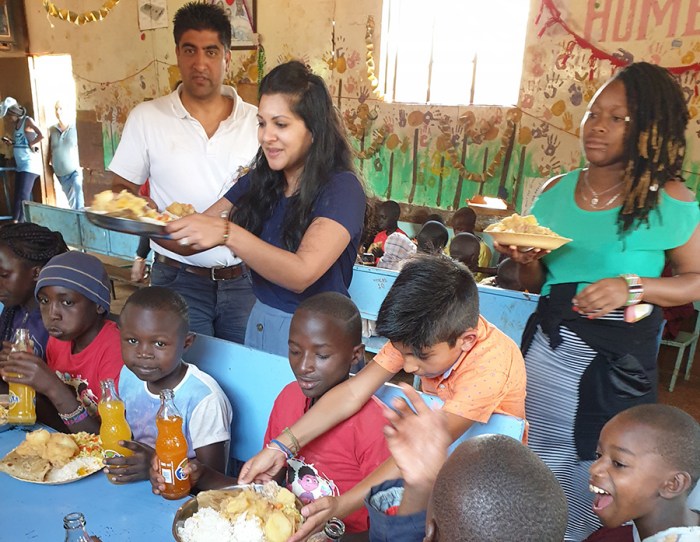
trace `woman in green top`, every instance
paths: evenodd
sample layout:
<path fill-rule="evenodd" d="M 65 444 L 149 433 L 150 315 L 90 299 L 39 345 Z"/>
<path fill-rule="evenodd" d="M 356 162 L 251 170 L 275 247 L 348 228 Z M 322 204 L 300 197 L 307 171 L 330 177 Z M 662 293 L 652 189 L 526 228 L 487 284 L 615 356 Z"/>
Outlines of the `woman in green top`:
<path fill-rule="evenodd" d="M 674 306 L 700 299 L 700 211 L 694 194 L 684 185 L 681 177 L 688 113 L 681 89 L 665 69 L 646 63 L 635 63 L 621 70 L 594 95 L 581 124 L 581 135 L 588 166 L 548 180 L 532 209 L 539 223 L 573 240 L 552 253 L 536 249 L 522 253 L 515 247 L 495 246 L 517 262 L 520 281 L 529 291 L 542 293 L 539 305 L 522 338 L 528 374 L 526 410 L 530 424 L 529 444 L 552 469 L 565 490 L 569 504 L 569 520 L 565 541 L 581 541 L 601 525 L 592 510 L 616 505 L 613 486 L 605 480 L 589 478 L 588 469 L 596 455 L 597 437 L 606 420 L 634 404 L 656 402 L 658 378 L 656 364 L 662 318 L 660 306 Z M 674 277 L 659 278 L 667 257 L 674 267 Z M 589 484 L 611 494 L 588 493 Z"/>

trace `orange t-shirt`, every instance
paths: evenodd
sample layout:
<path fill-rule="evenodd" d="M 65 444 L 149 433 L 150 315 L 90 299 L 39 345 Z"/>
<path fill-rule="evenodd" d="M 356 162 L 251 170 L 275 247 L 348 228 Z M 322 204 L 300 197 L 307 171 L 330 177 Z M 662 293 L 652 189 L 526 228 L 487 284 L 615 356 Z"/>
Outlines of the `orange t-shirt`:
<path fill-rule="evenodd" d="M 433 378 L 421 377 L 423 391 L 437 395 L 444 403 L 442 410 L 477 422 L 486 423 L 494 412 L 525 419 L 526 372 L 523 357 L 517 345 L 501 331 L 480 316 L 477 326 L 477 340 L 471 350 L 462 354 L 452 367 L 442 375 Z M 404 360 L 402 355 L 389 341 L 374 358 L 375 362 L 388 371 L 395 373 L 403 368 Z"/>

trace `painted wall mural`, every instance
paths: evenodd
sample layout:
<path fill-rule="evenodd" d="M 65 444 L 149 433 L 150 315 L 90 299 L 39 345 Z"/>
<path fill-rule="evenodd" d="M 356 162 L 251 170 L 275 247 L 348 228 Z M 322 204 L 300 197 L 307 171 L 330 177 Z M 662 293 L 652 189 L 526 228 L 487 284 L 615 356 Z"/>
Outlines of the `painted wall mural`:
<path fill-rule="evenodd" d="M 601 84 L 628 61 L 646 60 L 670 68 L 682 86 L 691 114 L 685 172 L 689 187 L 697 191 L 700 175 L 700 81 L 700 2 L 693 0 L 531 0 L 519 101 L 511 107 L 444 106 L 386 103 L 373 91 L 372 63 L 380 44 L 381 1 L 359 0 L 351 3 L 334 0 L 267 0 L 258 4 L 258 30 L 264 51 L 232 51 L 232 63 L 227 77 L 230 82 L 254 85 L 265 69 L 292 58 L 300 59 L 324 77 L 347 126 L 361 172 L 370 191 L 379 199 L 391 198 L 408 205 L 450 211 L 464 205 L 465 200 L 480 195 L 501 197 L 516 209 L 528 206 L 537 188 L 549 177 L 582 164 L 578 126 L 587 103 Z M 71 53 L 77 82 L 79 108 L 93 111 L 102 123 L 106 163 L 131 108 L 141 101 L 167 93 L 177 79 L 171 28 L 139 31 L 134 7 L 122 2 L 103 22 L 69 29 L 48 28 L 43 10 L 27 5 L 32 50 Z M 104 40 L 83 48 L 77 35 L 98 26 Z M 106 57 L 116 43 L 128 52 L 123 60 Z M 166 0 L 168 12 L 173 15 L 185 0 Z"/>

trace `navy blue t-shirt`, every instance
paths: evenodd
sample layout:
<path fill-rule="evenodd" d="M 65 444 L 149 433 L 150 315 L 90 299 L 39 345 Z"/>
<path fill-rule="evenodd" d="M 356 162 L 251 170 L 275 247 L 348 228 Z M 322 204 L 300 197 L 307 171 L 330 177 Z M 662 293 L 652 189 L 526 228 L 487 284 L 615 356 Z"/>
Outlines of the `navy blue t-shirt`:
<path fill-rule="evenodd" d="M 358 178 L 351 172 L 335 173 L 319 195 L 312 211 L 312 219 L 319 217 L 331 219 L 343 226 L 349 233 L 351 238 L 345 250 L 324 275 L 302 293 L 298 294 L 269 281 L 252 270 L 253 290 L 259 302 L 292 314 L 301 301 L 318 293 L 330 291 L 338 292 L 347 296 L 363 226 L 366 201 L 366 196 Z M 284 217 L 288 204 L 289 198 L 283 197 L 268 220 L 264 223 L 260 237 L 264 241 L 284 250 L 282 234 Z M 251 177 L 249 173 L 240 179 L 224 196 L 234 205 L 250 189 Z"/>

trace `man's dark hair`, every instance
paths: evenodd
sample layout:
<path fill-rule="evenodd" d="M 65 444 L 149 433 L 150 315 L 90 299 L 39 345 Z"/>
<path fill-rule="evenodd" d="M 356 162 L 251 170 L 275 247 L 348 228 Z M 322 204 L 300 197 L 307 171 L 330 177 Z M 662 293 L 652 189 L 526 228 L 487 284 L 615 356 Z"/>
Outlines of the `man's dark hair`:
<path fill-rule="evenodd" d="M 432 254 L 440 254 L 448 243 L 449 235 L 447 228 L 442 223 L 430 220 L 424 224 L 417 236 L 418 251 L 423 253 Z"/>
<path fill-rule="evenodd" d="M 336 292 L 324 292 L 315 295 L 304 300 L 299 304 L 295 312 L 301 311 L 305 311 L 313 314 L 324 315 L 334 319 L 343 325 L 344 331 L 356 346 L 362 342 L 362 322 L 360 313 L 353 301 L 348 297 Z"/>
<path fill-rule="evenodd" d="M 437 527 L 440 541 L 464 542 L 519 541 L 546 542 L 559 542 L 563 539 L 567 521 L 567 503 L 562 488 L 549 468 L 530 450 L 519 441 L 504 435 L 483 435 L 464 441 L 448 459 L 437 476 L 432 495 L 433 520 Z"/>
<path fill-rule="evenodd" d="M 167 311 L 177 315 L 180 320 L 180 332 L 185 333 L 189 330 L 190 324 L 187 304 L 184 298 L 178 293 L 168 288 L 157 286 L 152 286 L 136 290 L 127 300 L 121 312 L 131 306 L 157 311 Z"/>
<path fill-rule="evenodd" d="M 225 11 L 221 6 L 197 1 L 192 1 L 183 5 L 176 13 L 173 20 L 174 26 L 173 32 L 176 46 L 179 45 L 182 35 L 189 30 L 209 30 L 217 33 L 220 41 L 227 51 L 231 44 L 231 24 Z"/>
<path fill-rule="evenodd" d="M 378 316 L 376 329 L 379 335 L 383 336 L 394 342 L 400 342 L 413 348 L 416 353 L 442 342 L 447 342 L 450 347 L 454 346 L 459 336 L 466 331 L 477 327 L 479 314 L 479 303 L 477 286 L 470 271 L 464 265 L 444 256 L 419 255 L 407 262 L 389 291 L 381 306 Z"/>
<path fill-rule="evenodd" d="M 398 221 L 401 212 L 400 205 L 396 201 L 388 200 L 381 203 L 379 207 L 385 211 L 389 219 L 394 221 Z"/>
<path fill-rule="evenodd" d="M 455 212 L 452 218 L 451 224 L 452 224 L 454 230 L 455 223 L 462 222 L 464 228 L 463 232 L 473 233 L 475 228 L 477 216 L 474 210 L 469 207 L 462 207 Z M 461 229 L 460 231 L 454 233 L 461 233 L 462 231 Z"/>

